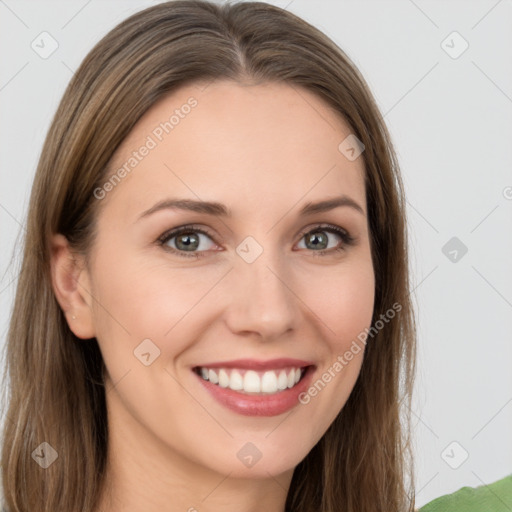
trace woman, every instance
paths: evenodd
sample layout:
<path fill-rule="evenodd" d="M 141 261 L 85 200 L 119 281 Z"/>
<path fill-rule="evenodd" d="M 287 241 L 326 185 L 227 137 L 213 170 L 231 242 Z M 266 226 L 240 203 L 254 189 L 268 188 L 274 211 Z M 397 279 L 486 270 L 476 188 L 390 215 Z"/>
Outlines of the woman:
<path fill-rule="evenodd" d="M 7 360 L 10 392 L 2 455 L 2 477 L 7 510 L 156 511 L 170 510 L 409 511 L 414 510 L 413 472 L 409 438 L 410 403 L 415 363 L 415 330 L 409 290 L 405 209 L 402 182 L 390 138 L 366 83 L 345 54 L 321 32 L 290 13 L 263 3 L 220 5 L 193 1 L 174 1 L 151 7 L 128 18 L 103 38 L 87 56 L 68 86 L 45 141 L 31 196 L 22 268 L 8 337 Z"/>

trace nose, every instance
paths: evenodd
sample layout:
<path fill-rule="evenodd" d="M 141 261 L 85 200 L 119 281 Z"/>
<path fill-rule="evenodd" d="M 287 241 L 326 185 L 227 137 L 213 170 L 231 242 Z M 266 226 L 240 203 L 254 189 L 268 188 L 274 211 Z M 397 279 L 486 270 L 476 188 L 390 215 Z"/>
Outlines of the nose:
<path fill-rule="evenodd" d="M 228 326 L 234 334 L 247 336 L 247 333 L 254 333 L 263 341 L 269 341 L 281 338 L 296 327 L 299 318 L 298 299 L 294 294 L 290 274 L 283 265 L 279 264 L 278 258 L 271 255 L 269 250 L 265 250 L 253 263 L 248 263 L 241 258 L 235 262 L 235 266 L 230 273 L 229 292 L 230 296 L 226 319 Z"/>

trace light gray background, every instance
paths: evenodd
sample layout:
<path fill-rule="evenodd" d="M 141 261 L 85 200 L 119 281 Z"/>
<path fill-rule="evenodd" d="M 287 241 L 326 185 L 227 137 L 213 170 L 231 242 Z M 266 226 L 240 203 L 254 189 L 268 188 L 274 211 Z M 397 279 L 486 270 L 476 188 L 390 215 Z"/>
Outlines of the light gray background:
<path fill-rule="evenodd" d="M 400 158 L 407 196 L 410 226 L 411 264 L 419 324 L 419 363 L 414 412 L 415 426 L 417 506 L 464 486 L 482 486 L 512 473 L 512 264 L 512 1 L 322 1 L 288 0 L 270 2 L 299 15 L 325 32 L 355 61 L 370 85 L 390 129 Z M 3 344 L 16 283 L 16 264 L 10 264 L 17 236 L 22 232 L 31 184 L 44 137 L 61 96 L 74 71 L 96 41 L 127 16 L 158 1 L 32 1 L 0 0 L 0 150 L 1 300 L 0 335 Z M 50 33 L 60 46 L 45 60 L 30 47 L 44 30 Z M 453 263 L 441 250 L 455 236 L 469 249 Z M 463 41 L 450 33 L 457 31 L 470 46 L 457 58 L 450 57 L 463 48 Z M 469 457 L 459 466 L 467 451 Z"/>

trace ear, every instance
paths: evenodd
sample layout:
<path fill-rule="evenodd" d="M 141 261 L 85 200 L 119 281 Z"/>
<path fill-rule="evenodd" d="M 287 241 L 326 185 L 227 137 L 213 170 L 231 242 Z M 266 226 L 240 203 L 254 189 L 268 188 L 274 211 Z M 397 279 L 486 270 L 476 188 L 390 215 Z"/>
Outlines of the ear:
<path fill-rule="evenodd" d="M 92 307 L 92 298 L 90 292 L 90 278 L 82 258 L 73 253 L 66 238 L 60 234 L 56 234 L 52 237 L 51 246 L 51 266 L 52 286 L 57 300 L 66 316 L 69 327 L 78 338 L 87 339 L 95 337 L 94 319 Z"/>

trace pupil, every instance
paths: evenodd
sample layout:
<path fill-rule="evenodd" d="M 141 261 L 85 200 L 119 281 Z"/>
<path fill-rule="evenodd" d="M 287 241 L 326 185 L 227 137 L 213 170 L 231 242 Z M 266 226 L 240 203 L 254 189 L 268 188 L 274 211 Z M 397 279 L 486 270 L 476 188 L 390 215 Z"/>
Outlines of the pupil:
<path fill-rule="evenodd" d="M 315 247 L 317 247 L 319 243 L 322 243 L 322 240 L 325 244 L 325 237 L 322 233 L 320 236 L 316 234 L 312 234 L 311 237 L 312 239 L 316 239 L 316 241 L 312 242 Z M 319 239 L 320 241 L 320 242 L 318 241 Z"/>
<path fill-rule="evenodd" d="M 193 248 L 191 249 L 197 248 L 198 244 L 197 238 L 195 235 L 185 234 L 186 235 L 181 235 L 177 240 L 179 241 L 184 239 L 188 239 L 188 241 L 183 243 L 183 248 L 188 249 Z M 190 238 L 195 238 L 195 241 L 190 242 Z M 178 247 L 179 247 L 180 243 L 177 243 Z"/>

